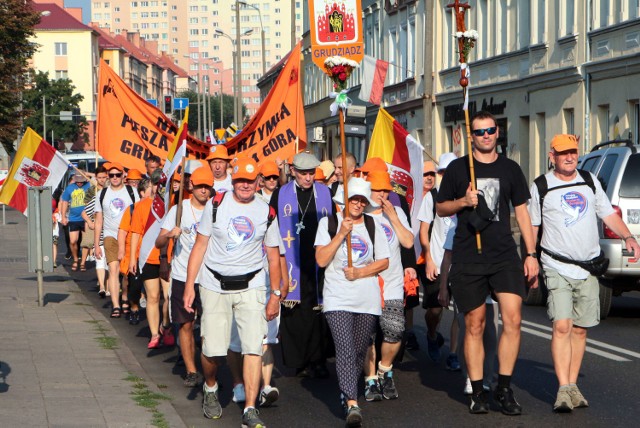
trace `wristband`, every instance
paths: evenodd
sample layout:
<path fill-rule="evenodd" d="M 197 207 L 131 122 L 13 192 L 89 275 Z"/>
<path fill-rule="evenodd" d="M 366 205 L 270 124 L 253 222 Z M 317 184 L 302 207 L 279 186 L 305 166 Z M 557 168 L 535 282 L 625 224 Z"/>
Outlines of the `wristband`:
<path fill-rule="evenodd" d="M 627 236 L 623 238 L 621 238 L 625 241 L 627 241 L 629 239 L 634 239 L 634 240 L 636 239 L 634 235 L 630 235 L 628 236 Z"/>
<path fill-rule="evenodd" d="M 167 255 L 161 255 L 158 257 L 162 260 L 164 260 L 168 258 Z"/>

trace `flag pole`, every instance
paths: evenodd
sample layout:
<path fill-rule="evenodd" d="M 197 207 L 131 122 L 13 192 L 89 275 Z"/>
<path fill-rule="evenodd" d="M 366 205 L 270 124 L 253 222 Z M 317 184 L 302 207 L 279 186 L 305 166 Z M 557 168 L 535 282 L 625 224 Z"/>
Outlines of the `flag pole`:
<path fill-rule="evenodd" d="M 476 36 L 468 35 L 465 24 L 465 16 L 466 10 L 472 7 L 467 3 L 461 3 L 457 0 L 453 3 L 446 6 L 453 9 L 456 20 L 457 32 L 455 36 L 458 43 L 458 50 L 461 76 L 459 82 L 463 90 L 463 96 L 464 102 L 463 106 L 467 136 L 467 148 L 469 160 L 469 168 L 471 184 L 471 188 L 473 191 L 477 190 L 475 172 L 470 124 L 470 119 L 468 109 L 468 101 L 469 67 L 467 63 L 467 56 L 470 51 L 475 45 Z M 482 248 L 480 231 L 476 231 L 476 245 L 478 254 L 482 254 Z"/>
<path fill-rule="evenodd" d="M 348 208 L 348 186 L 349 172 L 347 167 L 346 148 L 344 124 L 345 124 L 344 111 L 340 107 L 339 112 L 340 140 L 341 146 L 341 158 L 343 174 L 343 200 L 345 205 L 344 214 L 344 218 L 349 218 L 350 216 Z M 352 267 L 351 234 L 349 233 L 346 240 L 347 250 L 347 255 L 348 267 Z"/>
<path fill-rule="evenodd" d="M 176 216 L 176 227 L 180 227 L 182 211 L 182 202 L 184 191 L 185 180 L 185 176 L 186 156 L 183 156 L 181 163 L 181 173 L 180 184 L 178 194 L 178 198 Z"/>

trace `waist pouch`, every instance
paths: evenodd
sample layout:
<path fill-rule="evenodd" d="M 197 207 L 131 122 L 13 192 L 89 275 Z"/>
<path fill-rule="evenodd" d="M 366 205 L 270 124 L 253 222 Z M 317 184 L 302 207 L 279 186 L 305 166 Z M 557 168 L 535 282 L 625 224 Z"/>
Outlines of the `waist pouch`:
<path fill-rule="evenodd" d="M 471 213 L 467 221 L 472 225 L 475 230 L 480 232 L 487 228 L 492 222 L 496 215 L 496 213 L 489 208 L 487 204 L 486 200 L 480 192 L 478 195 L 478 204 L 474 210 Z"/>
<path fill-rule="evenodd" d="M 214 270 L 210 268 L 205 264 L 205 266 L 214 276 L 220 283 L 221 289 L 224 291 L 233 291 L 244 290 L 248 288 L 250 282 L 262 269 L 242 275 L 228 276 L 222 275 Z"/>
<path fill-rule="evenodd" d="M 609 265 L 610 260 L 604 256 L 604 252 L 601 250 L 600 254 L 596 257 L 590 260 L 586 261 L 579 261 L 573 260 L 552 252 L 546 249 L 541 247 L 542 250 L 554 259 L 564 263 L 574 264 L 586 270 L 591 274 L 595 276 L 600 276 L 606 273 Z"/>

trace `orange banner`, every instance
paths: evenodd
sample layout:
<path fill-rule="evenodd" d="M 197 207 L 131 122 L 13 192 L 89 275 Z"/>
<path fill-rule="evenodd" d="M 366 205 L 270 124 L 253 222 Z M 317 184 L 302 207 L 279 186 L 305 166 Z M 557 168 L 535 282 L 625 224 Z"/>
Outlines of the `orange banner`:
<path fill-rule="evenodd" d="M 131 89 L 111 68 L 108 64 L 100 60 L 97 129 L 97 148 L 101 156 L 111 162 L 118 162 L 128 168 L 134 168 L 141 171 L 145 170 L 144 161 L 152 155 L 158 155 L 163 161 L 167 159 L 169 147 L 174 141 L 178 128 L 169 118 Z M 198 159 L 204 159 L 210 152 L 210 145 L 188 136 L 188 157 Z"/>
<path fill-rule="evenodd" d="M 265 160 L 286 159 L 295 154 L 296 139 L 298 139 L 298 147 L 303 150 L 306 146 L 307 138 L 303 103 L 299 78 L 300 74 L 301 44 L 299 42 L 291 52 L 285 66 L 281 72 L 273 87 L 257 112 L 237 135 L 225 144 L 231 154 L 251 156 L 258 165 Z"/>

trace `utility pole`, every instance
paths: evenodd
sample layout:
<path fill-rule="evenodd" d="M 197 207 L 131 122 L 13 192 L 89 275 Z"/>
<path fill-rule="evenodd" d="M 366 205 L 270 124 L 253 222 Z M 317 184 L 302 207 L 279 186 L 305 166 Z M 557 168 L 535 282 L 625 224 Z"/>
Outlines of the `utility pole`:
<path fill-rule="evenodd" d="M 242 84 L 241 61 L 241 46 L 240 7 L 238 1 L 236 0 L 235 4 L 236 34 L 236 65 L 235 69 L 237 90 L 236 91 L 237 100 L 236 109 L 234 116 L 234 121 L 239 128 L 243 128 L 242 117 L 242 90 L 241 92 Z"/>
<path fill-rule="evenodd" d="M 45 96 L 42 97 L 43 107 L 43 135 L 46 140 L 46 107 Z"/>
<path fill-rule="evenodd" d="M 433 19 L 434 7 L 432 2 L 424 2 L 425 11 L 424 15 L 425 23 L 423 27 L 425 32 L 424 36 L 423 63 L 424 70 L 423 71 L 424 86 L 423 103 L 423 135 L 424 149 L 431 157 L 435 154 L 431 139 L 432 135 L 432 128 L 433 92 Z"/>

